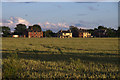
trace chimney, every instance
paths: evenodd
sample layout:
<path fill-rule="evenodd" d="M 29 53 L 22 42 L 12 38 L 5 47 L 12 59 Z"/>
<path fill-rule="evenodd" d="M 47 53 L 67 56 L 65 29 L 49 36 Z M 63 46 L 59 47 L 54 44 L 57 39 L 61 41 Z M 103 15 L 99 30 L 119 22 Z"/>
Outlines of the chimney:
<path fill-rule="evenodd" d="M 68 31 L 71 32 L 71 30 Z"/>
<path fill-rule="evenodd" d="M 62 33 L 62 28 L 61 31 Z"/>

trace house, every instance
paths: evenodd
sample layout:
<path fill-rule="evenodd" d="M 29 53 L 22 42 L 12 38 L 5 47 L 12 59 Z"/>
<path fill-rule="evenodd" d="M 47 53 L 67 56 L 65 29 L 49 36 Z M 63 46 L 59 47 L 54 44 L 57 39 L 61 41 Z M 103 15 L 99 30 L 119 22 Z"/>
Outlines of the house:
<path fill-rule="evenodd" d="M 84 38 L 92 37 L 90 36 L 92 35 L 88 32 L 79 32 L 79 37 Z"/>
<path fill-rule="evenodd" d="M 30 38 L 34 37 L 34 38 L 38 37 L 36 38 L 42 38 L 43 36 L 43 32 L 38 29 L 33 29 L 33 27 L 31 26 L 29 26 L 28 33 L 28 37 Z"/>
<path fill-rule="evenodd" d="M 60 30 L 58 33 L 58 37 L 63 38 L 72 38 L 72 34 L 71 30 Z"/>
<path fill-rule="evenodd" d="M 91 33 L 87 32 L 88 31 L 84 29 L 80 29 L 78 35 L 80 38 L 87 38 L 91 37 Z"/>

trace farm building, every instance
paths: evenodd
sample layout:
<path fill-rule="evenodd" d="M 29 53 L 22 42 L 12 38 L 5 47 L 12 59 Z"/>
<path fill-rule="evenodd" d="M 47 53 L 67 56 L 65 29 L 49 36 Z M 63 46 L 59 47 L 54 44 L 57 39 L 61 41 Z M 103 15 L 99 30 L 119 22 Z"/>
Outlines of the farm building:
<path fill-rule="evenodd" d="M 91 34 L 87 32 L 79 32 L 79 37 L 84 38 L 92 37 L 91 36 Z"/>
<path fill-rule="evenodd" d="M 15 35 L 12 35 L 13 38 L 24 37 L 24 38 L 27 37 L 27 34 L 19 35 L 13 34 Z"/>
<path fill-rule="evenodd" d="M 91 33 L 87 32 L 87 30 L 81 29 L 80 28 L 78 36 L 81 38 L 86 38 L 91 37 Z"/>
<path fill-rule="evenodd" d="M 71 30 L 66 30 L 68 31 L 63 30 L 65 31 L 61 30 L 58 32 L 58 37 L 63 38 L 72 38 L 72 34 Z"/>
<path fill-rule="evenodd" d="M 29 26 L 28 33 L 28 37 L 30 38 L 34 37 L 35 39 L 35 37 L 42 38 L 43 36 L 43 32 L 41 30 L 37 29 L 33 29 L 33 27 L 31 26 Z"/>
<path fill-rule="evenodd" d="M 20 36 L 18 35 L 13 35 L 12 37 L 16 38 Z"/>

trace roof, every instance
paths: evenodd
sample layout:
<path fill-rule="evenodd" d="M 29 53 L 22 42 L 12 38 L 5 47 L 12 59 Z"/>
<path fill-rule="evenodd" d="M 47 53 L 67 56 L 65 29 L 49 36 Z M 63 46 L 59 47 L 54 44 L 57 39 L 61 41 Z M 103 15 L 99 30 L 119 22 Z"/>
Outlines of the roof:
<path fill-rule="evenodd" d="M 37 32 L 35 31 L 40 32 L 41 32 L 41 29 L 39 27 L 29 26 L 28 31 L 29 32 Z"/>
<path fill-rule="evenodd" d="M 67 33 L 71 33 L 71 30 L 61 30 L 58 32 Z"/>
<path fill-rule="evenodd" d="M 28 32 L 41 32 L 43 31 L 35 30 L 28 30 Z"/>

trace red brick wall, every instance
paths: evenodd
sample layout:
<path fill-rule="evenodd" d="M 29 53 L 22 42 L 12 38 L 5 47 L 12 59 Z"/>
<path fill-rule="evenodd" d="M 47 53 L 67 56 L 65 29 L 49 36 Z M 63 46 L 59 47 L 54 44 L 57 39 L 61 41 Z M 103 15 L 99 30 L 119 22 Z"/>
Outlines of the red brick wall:
<path fill-rule="evenodd" d="M 83 38 L 81 37 L 83 37 L 83 33 L 79 33 L 79 37 Z"/>
<path fill-rule="evenodd" d="M 43 32 L 28 32 L 28 36 L 29 38 L 34 37 L 38 37 L 39 38 L 43 37 Z"/>

